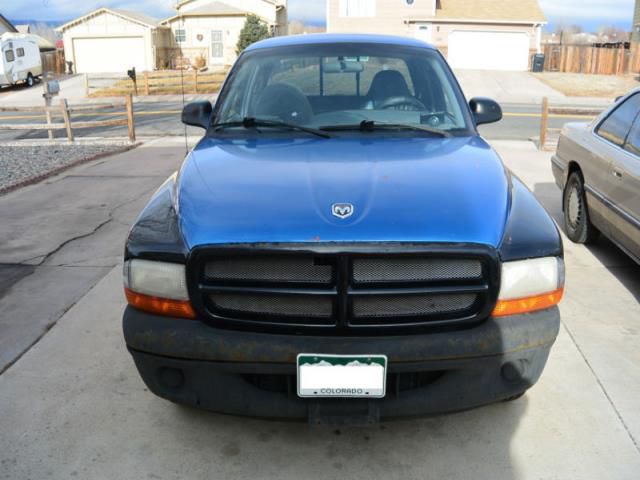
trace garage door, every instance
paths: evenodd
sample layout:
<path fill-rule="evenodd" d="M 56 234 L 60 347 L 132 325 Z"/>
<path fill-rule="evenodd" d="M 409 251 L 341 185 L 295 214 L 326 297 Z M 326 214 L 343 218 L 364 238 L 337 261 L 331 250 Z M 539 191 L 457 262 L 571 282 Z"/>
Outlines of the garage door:
<path fill-rule="evenodd" d="M 105 38 L 77 38 L 73 39 L 77 73 L 119 73 L 126 74 L 126 71 L 135 66 L 138 71 L 146 70 L 144 37 L 117 37 Z"/>
<path fill-rule="evenodd" d="M 468 69 L 528 71 L 530 42 L 528 33 L 520 32 L 464 31 L 454 31 L 449 34 L 448 60 L 453 68 Z"/>

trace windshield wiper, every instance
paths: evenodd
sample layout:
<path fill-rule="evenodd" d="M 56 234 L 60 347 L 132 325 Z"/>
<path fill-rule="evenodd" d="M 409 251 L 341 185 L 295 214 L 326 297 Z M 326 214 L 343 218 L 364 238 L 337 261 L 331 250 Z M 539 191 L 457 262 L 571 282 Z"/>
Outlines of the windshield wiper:
<path fill-rule="evenodd" d="M 242 127 L 246 129 L 254 129 L 259 132 L 258 127 L 273 128 L 285 128 L 315 135 L 324 138 L 331 138 L 331 135 L 323 131 L 316 129 L 274 120 L 264 120 L 251 117 L 245 117 L 242 121 L 238 121 L 213 124 L 211 128 L 215 131 L 219 131 L 226 128 L 233 128 Z"/>
<path fill-rule="evenodd" d="M 321 130 L 328 131 L 353 131 L 372 132 L 376 130 L 409 130 L 425 132 L 437 136 L 445 138 L 453 136 L 450 132 L 426 126 L 413 124 L 393 123 L 382 123 L 369 120 L 364 120 L 358 124 L 336 125 L 332 125 L 320 127 Z"/>

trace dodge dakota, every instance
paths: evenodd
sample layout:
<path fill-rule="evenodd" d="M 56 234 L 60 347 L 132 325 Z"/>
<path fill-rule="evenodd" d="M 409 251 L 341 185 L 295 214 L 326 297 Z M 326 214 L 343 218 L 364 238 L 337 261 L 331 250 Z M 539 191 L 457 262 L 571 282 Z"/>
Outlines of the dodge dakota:
<path fill-rule="evenodd" d="M 124 338 L 142 378 L 153 393 L 174 402 L 234 415 L 330 422 L 372 423 L 387 418 L 443 413 L 518 398 L 538 381 L 559 330 L 559 304 L 564 288 L 563 246 L 557 227 L 533 195 L 478 133 L 477 126 L 502 119 L 500 105 L 487 98 L 466 99 L 445 59 L 435 48 L 415 39 L 368 35 L 318 35 L 272 38 L 250 46 L 234 64 L 215 104 L 205 101 L 185 105 L 183 122 L 206 129 L 203 138 L 145 207 L 129 233 L 125 248 L 124 285 L 128 303 L 123 320 Z"/>

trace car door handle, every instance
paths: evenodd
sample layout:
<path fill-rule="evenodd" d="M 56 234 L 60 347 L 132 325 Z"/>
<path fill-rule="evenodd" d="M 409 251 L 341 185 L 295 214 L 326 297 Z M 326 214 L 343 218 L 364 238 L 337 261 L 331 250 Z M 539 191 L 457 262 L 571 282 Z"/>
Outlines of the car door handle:
<path fill-rule="evenodd" d="M 615 170 L 612 170 L 612 174 L 615 178 L 620 179 L 623 177 L 623 173 L 621 171 L 617 170 L 613 169 Z"/>

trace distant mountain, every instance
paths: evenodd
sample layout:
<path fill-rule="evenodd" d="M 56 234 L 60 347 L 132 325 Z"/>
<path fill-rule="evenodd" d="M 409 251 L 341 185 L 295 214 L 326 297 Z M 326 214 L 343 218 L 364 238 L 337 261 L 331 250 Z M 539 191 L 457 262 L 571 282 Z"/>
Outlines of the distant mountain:
<path fill-rule="evenodd" d="M 32 24 L 30 25 L 37 24 L 45 24 L 51 27 L 56 27 L 62 25 L 67 22 L 67 20 L 45 21 L 41 20 L 29 19 L 9 19 L 12 24 L 15 25 Z"/>

